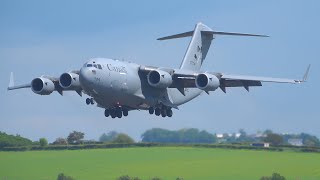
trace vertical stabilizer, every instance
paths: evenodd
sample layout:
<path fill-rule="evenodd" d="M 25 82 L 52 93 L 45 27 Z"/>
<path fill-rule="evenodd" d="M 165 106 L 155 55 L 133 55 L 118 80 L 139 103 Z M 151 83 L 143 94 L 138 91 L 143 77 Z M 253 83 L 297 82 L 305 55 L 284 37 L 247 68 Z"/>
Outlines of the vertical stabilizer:
<path fill-rule="evenodd" d="M 205 59 L 211 44 L 211 42 L 213 38 L 213 34 L 211 33 L 205 33 L 208 32 L 212 32 L 212 29 L 201 23 L 197 23 L 193 32 L 192 38 L 180 67 L 180 69 L 197 70 L 199 70 L 204 60 Z"/>
<path fill-rule="evenodd" d="M 213 36 L 214 31 L 205 25 L 201 23 L 197 23 L 194 30 L 182 33 L 164 37 L 157 39 L 160 40 L 166 40 L 180 38 L 188 37 L 192 36 L 192 38 L 180 67 L 180 69 L 195 70 L 195 71 L 199 70 L 207 54 L 210 47 Z"/>

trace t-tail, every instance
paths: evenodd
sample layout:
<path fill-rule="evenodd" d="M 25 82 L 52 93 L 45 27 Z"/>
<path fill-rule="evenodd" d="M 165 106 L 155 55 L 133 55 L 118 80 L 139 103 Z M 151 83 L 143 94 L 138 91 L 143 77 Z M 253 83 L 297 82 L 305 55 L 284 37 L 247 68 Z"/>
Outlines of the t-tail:
<path fill-rule="evenodd" d="M 202 64 L 205 59 L 213 39 L 215 38 L 215 35 L 224 35 L 245 36 L 246 36 L 269 37 L 265 35 L 248 34 L 238 33 L 223 32 L 213 31 L 212 29 L 205 25 L 201 23 L 197 23 L 194 30 L 192 31 L 187 32 L 173 35 L 160 38 L 157 40 L 165 40 L 179 38 L 187 37 L 192 36 L 192 38 L 184 57 L 180 67 L 180 69 L 192 70 L 196 71 L 201 69 Z"/>

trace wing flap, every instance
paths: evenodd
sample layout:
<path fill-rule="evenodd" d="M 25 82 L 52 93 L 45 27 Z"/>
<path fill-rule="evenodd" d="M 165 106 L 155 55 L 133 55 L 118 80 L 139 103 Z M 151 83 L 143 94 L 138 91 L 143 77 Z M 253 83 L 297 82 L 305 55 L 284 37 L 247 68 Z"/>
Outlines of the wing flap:
<path fill-rule="evenodd" d="M 259 81 L 238 80 L 221 80 L 221 86 L 228 87 L 243 87 L 258 86 L 262 86 L 262 83 Z"/>
<path fill-rule="evenodd" d="M 222 74 L 221 79 L 226 80 L 232 80 L 249 81 L 255 81 L 266 82 L 283 83 L 297 83 L 301 81 L 299 80 L 290 79 L 280 78 L 262 77 L 256 76 L 250 76 L 234 75 Z"/>

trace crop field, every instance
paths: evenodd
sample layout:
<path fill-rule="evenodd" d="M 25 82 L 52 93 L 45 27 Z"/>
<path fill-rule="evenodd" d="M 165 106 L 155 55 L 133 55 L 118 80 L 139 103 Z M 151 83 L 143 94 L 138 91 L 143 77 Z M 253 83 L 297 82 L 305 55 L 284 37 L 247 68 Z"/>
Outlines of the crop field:
<path fill-rule="evenodd" d="M 320 153 L 278 152 L 250 150 L 215 149 L 205 148 L 181 147 L 153 147 L 151 148 L 128 148 L 106 149 L 76 150 L 52 151 L 1 152 L 0 153 L 0 180 L 52 180 L 56 179 L 58 174 L 62 172 L 69 176 L 73 177 L 77 180 L 104 180 L 115 179 L 122 175 L 136 176 L 147 180 L 153 177 L 158 177 L 165 180 L 174 180 L 178 177 L 182 177 L 185 180 L 210 180 L 215 179 L 224 180 L 228 179 L 258 180 L 263 176 L 270 176 L 274 172 L 280 173 L 288 179 L 297 180 L 320 180 Z"/>

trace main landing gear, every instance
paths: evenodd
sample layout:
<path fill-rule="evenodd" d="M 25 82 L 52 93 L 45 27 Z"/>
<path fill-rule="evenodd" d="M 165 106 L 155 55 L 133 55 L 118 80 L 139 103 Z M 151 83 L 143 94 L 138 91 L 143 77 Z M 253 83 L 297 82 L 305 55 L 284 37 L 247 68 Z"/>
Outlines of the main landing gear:
<path fill-rule="evenodd" d="M 169 116 L 167 117 L 172 117 L 173 113 L 171 108 L 163 105 L 159 107 L 150 107 L 149 110 L 149 114 L 156 114 L 154 115 L 159 116 L 161 115 L 163 117 Z"/>
<path fill-rule="evenodd" d="M 117 107 L 113 108 L 105 109 L 105 113 L 104 111 L 105 117 L 107 117 L 111 116 L 111 118 L 122 118 L 122 116 L 128 116 L 128 110 L 126 108 L 121 107 Z"/>

